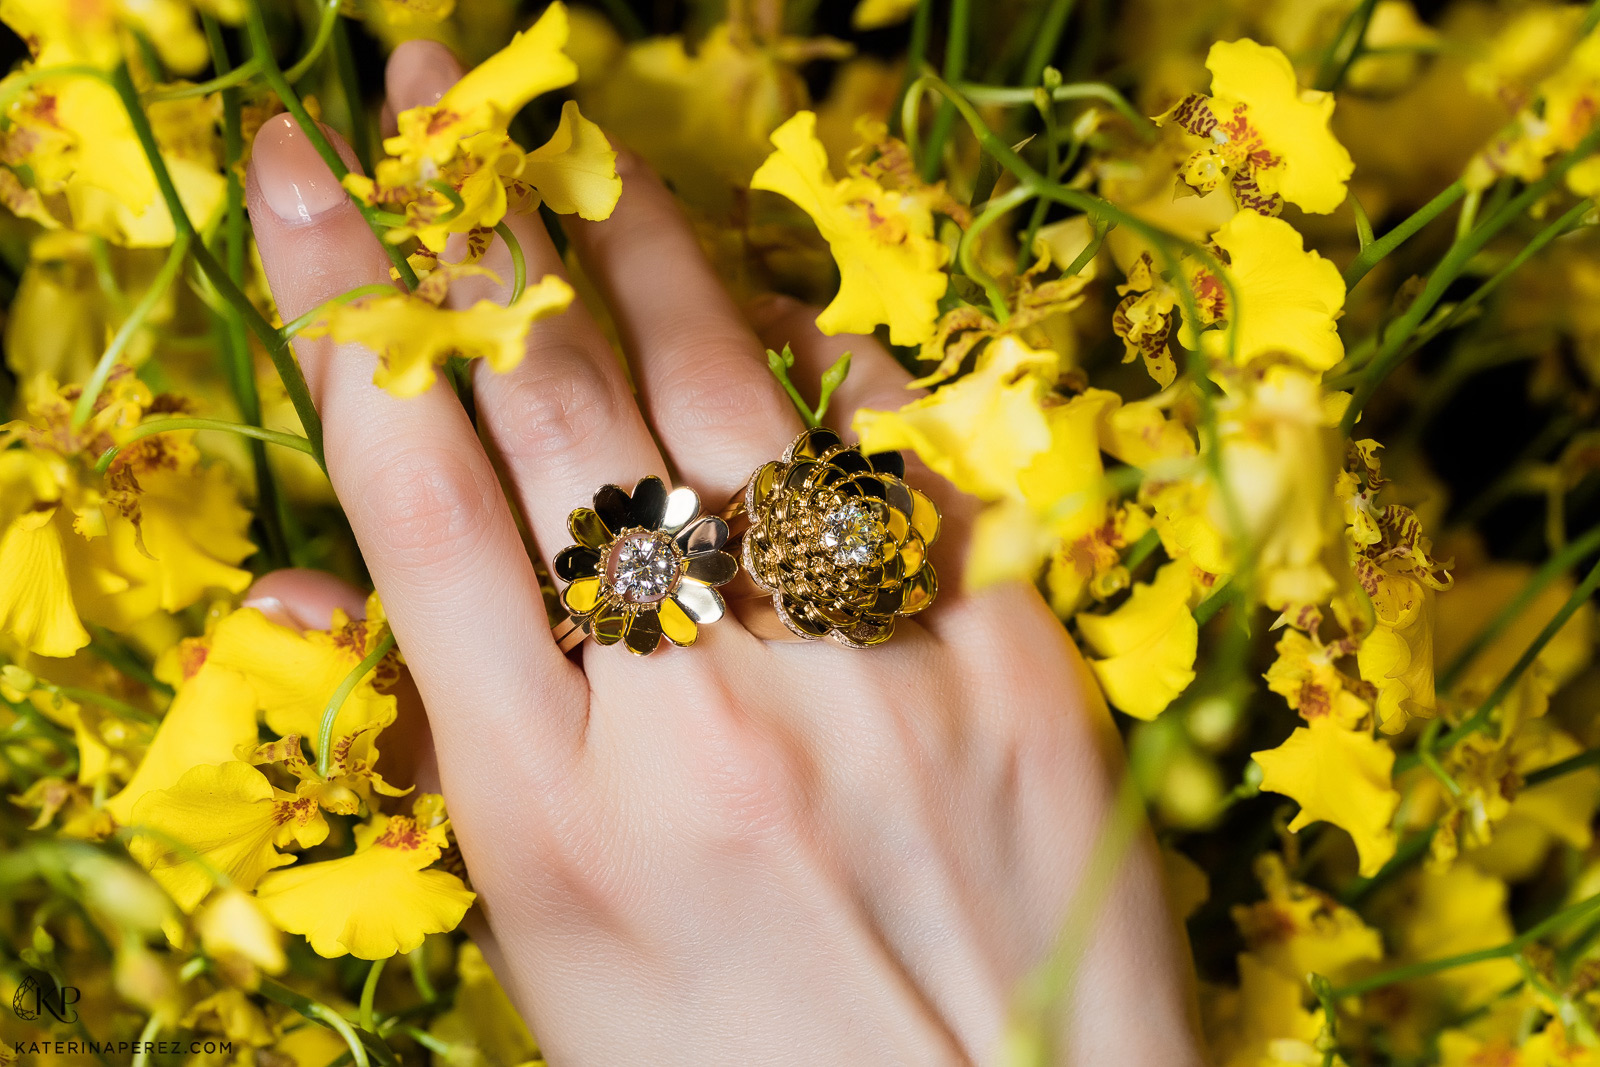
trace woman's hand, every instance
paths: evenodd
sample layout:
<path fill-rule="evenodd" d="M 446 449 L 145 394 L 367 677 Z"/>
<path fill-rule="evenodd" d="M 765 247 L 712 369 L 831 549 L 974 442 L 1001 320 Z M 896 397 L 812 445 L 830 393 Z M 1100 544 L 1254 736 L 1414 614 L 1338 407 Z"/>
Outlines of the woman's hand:
<path fill-rule="evenodd" d="M 820 336 L 807 309 L 776 299 L 743 314 L 718 283 L 670 193 L 635 158 L 620 157 L 625 191 L 611 220 L 568 227 L 580 261 L 603 295 L 628 355 L 638 395 L 593 319 L 579 306 L 534 328 L 526 361 L 503 376 L 475 368 L 476 430 L 443 381 L 421 398 L 399 401 L 372 385 L 373 355 L 320 338 L 296 346 L 326 425 L 328 467 L 425 705 L 455 831 L 496 943 L 496 970 L 554 1064 L 994 1064 L 1017 984 L 1049 955 L 1113 806 L 1119 776 L 1107 754 L 1109 719 L 1074 647 L 1034 590 L 1017 585 L 964 594 L 957 579 L 971 507 L 948 486 L 915 464 L 907 479 L 937 498 L 946 520 L 933 557 L 945 580 L 939 602 L 873 650 L 759 640 L 731 618 L 705 629 L 697 646 L 642 658 L 590 644 L 570 660 L 552 640 L 538 583 L 511 509 L 520 509 L 546 563 L 568 540 L 565 518 L 600 486 L 653 474 L 696 489 L 714 512 L 763 461 L 777 458 L 802 427 L 761 353 L 792 342 L 803 382 L 851 348 L 855 367 L 833 403 L 842 426 L 857 406 L 895 407 L 907 400 L 905 372 L 871 338 Z M 1097 915 L 1060 1028 L 1072 1064 L 1195 1064 L 1180 970 L 1150 851 L 1137 843 Z M 266 272 L 285 320 L 353 287 L 389 280 L 388 262 L 361 217 L 290 119 L 268 121 L 255 142 L 248 203 Z M 434 102 L 460 71 L 441 46 L 418 42 L 400 47 L 389 67 L 389 104 L 395 111 Z M 509 218 L 536 278 L 563 268 L 537 216 Z M 487 278 L 455 284 L 452 301 L 506 300 L 506 288 Z M 498 242 L 485 263 L 509 279 L 509 255 Z"/>

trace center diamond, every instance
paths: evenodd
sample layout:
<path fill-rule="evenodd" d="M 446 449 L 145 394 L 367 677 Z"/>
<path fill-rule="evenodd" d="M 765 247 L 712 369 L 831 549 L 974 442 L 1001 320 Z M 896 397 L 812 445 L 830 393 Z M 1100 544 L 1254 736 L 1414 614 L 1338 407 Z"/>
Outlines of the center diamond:
<path fill-rule="evenodd" d="M 834 564 L 842 566 L 864 566 L 877 558 L 886 535 L 885 527 L 873 509 L 860 501 L 851 501 L 834 507 L 824 515 L 821 542 L 824 547 L 832 550 Z"/>
<path fill-rule="evenodd" d="M 613 586 L 616 592 L 630 602 L 642 604 L 660 601 L 671 589 L 677 577 L 680 555 L 671 538 L 663 534 L 639 534 L 622 541 L 615 550 Z"/>

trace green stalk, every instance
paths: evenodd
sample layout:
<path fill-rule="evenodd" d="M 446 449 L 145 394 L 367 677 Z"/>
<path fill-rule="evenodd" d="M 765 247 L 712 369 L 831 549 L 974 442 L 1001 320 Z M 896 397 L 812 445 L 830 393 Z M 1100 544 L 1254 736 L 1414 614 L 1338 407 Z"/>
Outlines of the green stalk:
<path fill-rule="evenodd" d="M 381 1038 L 369 1031 L 356 1029 L 336 1011 L 327 1005 L 312 1000 L 267 977 L 260 978 L 259 992 L 268 998 L 298 1013 L 307 1019 L 318 1022 L 332 1029 L 344 1040 L 357 1067 L 371 1067 L 367 1052 L 369 1046 L 385 1067 L 391 1067 L 398 1062 Z"/>
<path fill-rule="evenodd" d="M 966 68 L 970 29 L 970 0 L 951 0 L 943 73 L 946 82 L 957 83 L 963 76 Z M 953 103 L 948 100 L 941 105 L 931 129 L 920 168 L 923 181 L 932 182 L 937 176 L 941 166 L 944 146 L 953 128 L 957 116 Z"/>
<path fill-rule="evenodd" d="M 1337 90 L 1350 68 L 1363 50 L 1364 40 L 1376 7 L 1376 0 L 1362 0 L 1359 6 L 1347 16 L 1323 58 L 1314 87 L 1320 91 L 1331 92 Z"/>
<path fill-rule="evenodd" d="M 338 714 L 345 702 L 356 687 L 378 664 L 388 652 L 396 646 L 392 632 L 386 634 L 373 650 L 354 668 L 346 676 L 332 695 L 326 707 L 320 724 L 317 747 L 317 765 L 319 775 L 326 780 L 330 772 L 333 731 Z"/>
<path fill-rule="evenodd" d="M 1484 961 L 1515 956 L 1543 937 L 1575 920 L 1585 918 L 1600 910 L 1600 893 L 1564 908 L 1504 944 L 1435 960 L 1413 963 L 1386 971 L 1335 989 L 1331 995 L 1336 1000 L 1362 995 L 1401 982 Z"/>
<path fill-rule="evenodd" d="M 151 1015 L 139 1034 L 131 1060 L 131 1067 L 148 1067 L 150 1054 L 149 1050 L 162 1029 L 162 1018 L 158 1013 Z"/>
<path fill-rule="evenodd" d="M 508 303 L 515 303 L 523 294 L 526 283 L 526 264 L 523 250 L 515 234 L 503 220 L 495 226 L 495 231 L 506 244 L 512 263 L 513 274 L 512 287 Z"/>
<path fill-rule="evenodd" d="M 1520 590 L 1516 596 L 1499 610 L 1491 621 L 1465 645 L 1439 675 L 1438 687 L 1446 691 L 1452 688 L 1479 654 L 1495 642 L 1556 578 L 1564 574 L 1579 561 L 1600 550 L 1600 526 L 1596 526 L 1547 560 Z"/>
<path fill-rule="evenodd" d="M 1055 54 L 1075 5 L 1075 0 L 1050 0 L 1050 4 L 1039 26 L 1022 72 L 1022 86 L 1033 87 L 1040 83 L 1043 73 Z"/>
<path fill-rule="evenodd" d="M 392 285 L 385 283 L 372 283 L 351 289 L 332 297 L 302 314 L 284 325 L 280 331 L 285 338 L 292 338 L 328 314 L 332 309 L 370 296 L 393 295 L 396 291 Z"/>
<path fill-rule="evenodd" d="M 1543 650 L 1577 610 L 1591 598 L 1600 586 L 1600 562 L 1597 562 L 1564 605 L 1549 621 L 1495 688 L 1482 702 L 1471 716 L 1444 736 L 1437 747 L 1448 749 L 1487 725 L 1492 711 L 1502 703 Z M 1396 761 L 1394 772 L 1397 776 L 1420 760 L 1420 753 L 1411 753 Z"/>
<path fill-rule="evenodd" d="M 1143 138 L 1152 139 L 1158 130 L 1149 118 L 1139 113 L 1127 99 L 1112 86 L 1101 82 L 1079 82 L 1060 85 L 1048 91 L 1053 102 L 1090 99 L 1102 101 L 1110 106 L 1125 118 Z M 962 83 L 956 88 L 975 104 L 1011 106 L 1034 102 L 1039 88 L 1020 88 Z"/>
<path fill-rule="evenodd" d="M 245 280 L 245 250 L 244 187 L 236 167 L 243 154 L 242 123 L 242 100 L 236 87 L 222 91 L 225 174 L 228 185 L 223 230 L 226 269 L 231 281 L 242 290 Z M 222 318 L 226 337 L 225 366 L 243 421 L 258 426 L 263 422 L 247 328 L 234 306 L 224 302 Z M 280 496 L 268 461 L 264 442 L 252 440 L 250 450 L 257 491 L 256 519 L 260 523 L 268 565 L 274 569 L 290 566 L 291 560 L 282 522 Z M 218 22 L 207 14 L 201 17 L 217 72 L 227 74 L 230 62 Z"/>
<path fill-rule="evenodd" d="M 1569 170 L 1600 147 L 1600 125 L 1586 134 L 1574 149 L 1552 164 L 1544 176 L 1527 187 L 1491 217 L 1464 238 L 1454 243 L 1429 277 L 1421 293 L 1386 332 L 1381 346 L 1363 375 L 1341 423 L 1341 430 L 1348 435 L 1364 405 L 1404 357 L 1406 344 L 1450 285 L 1465 269 L 1470 260 L 1496 235 L 1557 186 Z"/>
<path fill-rule="evenodd" d="M 289 83 L 297 82 L 313 68 L 334 36 L 334 32 L 339 23 L 340 0 L 323 0 L 317 28 L 310 46 L 300 60 L 282 74 Z"/>
<path fill-rule="evenodd" d="M 211 254 L 202 241 L 193 241 L 192 253 L 197 263 L 221 296 L 238 311 L 246 323 L 267 348 L 289 397 L 300 417 L 319 464 L 325 468 L 322 451 L 322 427 L 303 375 L 287 344 Z M 195 229 L 178 195 L 160 152 L 147 116 L 142 108 L 127 68 L 123 64 L 111 75 L 109 82 L 118 94 L 152 170 L 177 232 L 195 236 Z"/>
<path fill-rule="evenodd" d="M 367 173 L 373 173 L 375 144 L 370 121 L 360 84 L 359 75 L 350 46 L 347 28 L 342 21 L 336 21 L 333 46 L 335 67 L 350 117 L 351 127 L 351 141 L 362 169 Z M 337 1 L 332 8 L 337 11 Z"/>
<path fill-rule="evenodd" d="M 146 102 L 162 102 L 186 99 L 235 88 L 250 81 L 258 72 L 260 64 L 253 57 L 230 71 L 225 65 L 218 65 L 219 75 L 204 82 L 188 85 L 157 87 L 141 95 Z"/>
<path fill-rule="evenodd" d="M 380 958 L 373 961 L 364 982 L 359 1002 L 358 1013 L 359 1025 L 365 1030 L 376 1031 L 374 1020 L 374 1001 L 378 984 L 387 959 Z"/>
<path fill-rule="evenodd" d="M 118 360 L 179 275 L 186 260 L 194 237 L 192 229 L 179 229 L 176 234 L 167 258 L 148 288 L 114 335 L 85 385 L 74 408 L 72 422 L 74 428 L 81 428 L 93 413 L 95 404 Z"/>
<path fill-rule="evenodd" d="M 1346 269 L 1343 276 L 1347 291 L 1352 290 L 1374 267 L 1402 244 L 1463 197 L 1466 191 L 1463 183 L 1458 180 L 1443 190 L 1427 203 L 1380 238 L 1369 241 Z"/>
<path fill-rule="evenodd" d="M 1585 751 L 1551 765 L 1530 772 L 1523 777 L 1524 788 L 1529 788 L 1587 767 L 1600 766 L 1600 748 Z"/>
<path fill-rule="evenodd" d="M 101 473 L 107 470 L 121 450 L 134 441 L 155 434 L 178 430 L 204 430 L 229 432 L 263 443 L 270 443 L 314 456 L 312 445 L 306 438 L 253 425 L 201 417 L 164 417 L 143 423 L 129 432 L 123 441 L 107 448 L 100 456 L 94 469 Z"/>
<path fill-rule="evenodd" d="M 253 52 L 259 59 L 266 82 L 280 97 L 311 145 L 340 184 L 351 173 L 324 135 L 320 126 L 310 115 L 277 64 L 266 28 L 259 0 L 250 0 L 247 17 L 247 31 Z M 357 198 L 351 198 L 379 242 L 397 273 L 408 289 L 415 289 L 418 280 L 405 255 L 398 247 L 385 240 L 385 229 L 374 217 L 374 208 Z"/>
<path fill-rule="evenodd" d="M 976 247 L 981 235 L 996 221 L 1036 196 L 1035 190 L 1023 185 L 1014 188 L 1001 196 L 990 201 L 962 236 L 958 252 L 958 259 L 963 273 L 983 287 L 988 296 L 996 320 L 1002 324 L 1009 319 L 1010 313 L 1004 292 L 997 281 L 977 261 Z"/>
<path fill-rule="evenodd" d="M 908 140 L 916 135 L 915 109 L 912 110 L 912 122 L 905 121 L 904 108 L 913 86 L 920 76 L 925 60 L 931 30 L 932 0 L 920 0 L 913 22 L 908 48 L 906 73 L 895 105 L 890 112 L 890 131 Z M 913 150 L 912 159 L 917 158 Z"/>

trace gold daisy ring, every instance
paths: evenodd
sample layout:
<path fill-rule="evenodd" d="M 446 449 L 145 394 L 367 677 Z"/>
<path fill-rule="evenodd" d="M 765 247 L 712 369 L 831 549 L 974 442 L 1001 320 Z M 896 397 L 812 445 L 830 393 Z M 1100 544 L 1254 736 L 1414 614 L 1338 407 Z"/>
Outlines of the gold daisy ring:
<path fill-rule="evenodd" d="M 662 638 L 685 648 L 697 640 L 699 627 L 718 621 L 725 613 L 725 603 L 717 588 L 732 580 L 739 570 L 736 558 L 724 550 L 729 530 L 721 517 L 701 515 L 701 502 L 694 490 L 683 486 L 668 492 L 660 477 L 641 478 L 631 493 L 609 484 L 594 494 L 593 506 L 572 510 L 567 525 L 576 543 L 562 550 L 554 560 L 554 576 L 567 584 L 560 598 L 570 617 L 553 629 L 562 650 L 569 650 L 591 636 L 602 646 L 623 642 L 630 651 L 645 656 L 657 649 Z"/>
<path fill-rule="evenodd" d="M 748 579 L 770 598 L 777 618 L 788 633 L 810 641 L 826 636 L 848 647 L 868 647 L 889 640 L 897 619 L 926 609 L 937 595 L 937 578 L 926 551 L 939 534 L 940 514 L 931 498 L 904 483 L 904 461 L 897 451 L 866 455 L 827 428 L 812 428 L 798 436 L 779 460 L 764 464 L 752 475 L 743 493 L 723 514 L 746 517 L 749 525 L 742 535 L 742 559 Z"/>

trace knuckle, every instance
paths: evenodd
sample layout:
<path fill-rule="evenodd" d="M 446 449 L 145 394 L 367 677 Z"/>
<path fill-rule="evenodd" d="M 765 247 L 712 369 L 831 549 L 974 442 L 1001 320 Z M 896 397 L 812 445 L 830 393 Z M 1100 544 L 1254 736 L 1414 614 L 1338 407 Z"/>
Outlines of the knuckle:
<path fill-rule="evenodd" d="M 730 426 L 759 425 L 782 427 L 792 416 L 775 384 L 754 360 L 735 354 L 746 346 L 712 343 L 693 353 L 670 354 L 663 362 L 674 369 L 657 393 L 665 403 L 657 406 L 662 417 L 679 431 L 724 430 Z M 709 355 L 705 353 L 719 350 L 725 354 Z"/>
<path fill-rule="evenodd" d="M 619 384 L 596 365 L 595 357 L 573 345 L 537 353 L 537 365 L 525 364 L 494 400 L 497 408 L 493 422 L 496 445 L 509 461 L 534 465 L 567 467 L 575 462 L 601 436 L 595 431 L 613 424 L 624 408 Z"/>
<path fill-rule="evenodd" d="M 486 519 L 497 493 L 490 476 L 468 457 L 441 449 L 415 449 L 400 453 L 371 472 L 362 490 L 366 511 L 371 520 L 371 536 L 378 549 L 392 558 L 430 562 L 469 551 L 488 526 Z"/>

